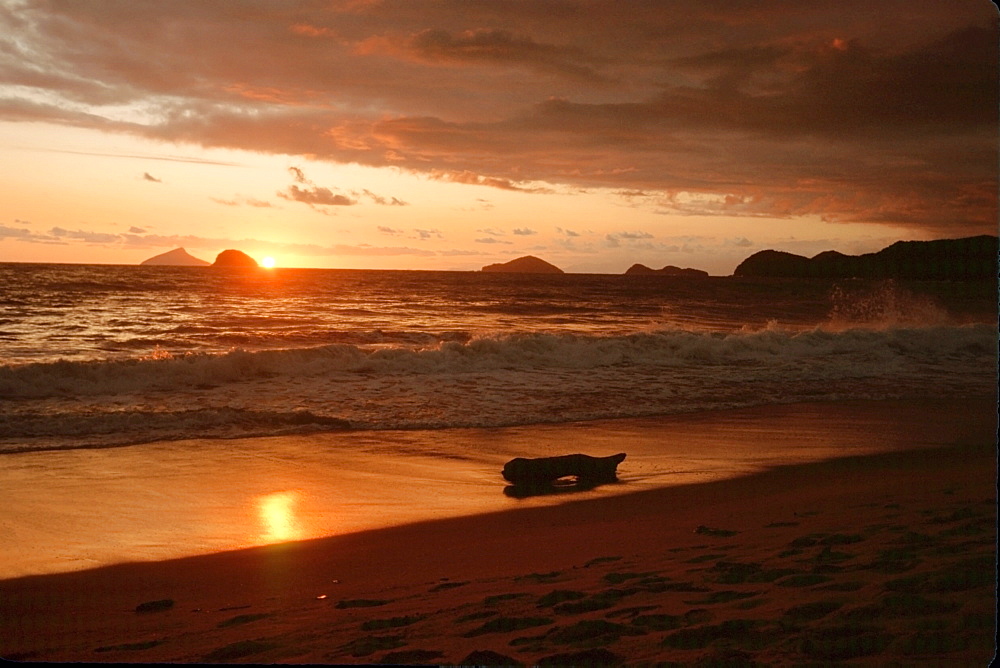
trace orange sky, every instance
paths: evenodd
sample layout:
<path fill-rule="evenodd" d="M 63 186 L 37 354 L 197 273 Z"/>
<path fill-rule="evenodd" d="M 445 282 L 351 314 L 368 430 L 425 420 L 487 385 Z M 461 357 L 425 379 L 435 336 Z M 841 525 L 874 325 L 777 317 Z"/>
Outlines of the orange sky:
<path fill-rule="evenodd" d="M 470 269 L 532 253 L 571 271 L 620 272 L 632 264 L 691 266 L 726 275 L 750 253 L 770 247 L 810 255 L 830 248 L 849 253 L 874 251 L 896 240 L 997 233 L 998 12 L 985 0 L 770 2 L 540 0 L 363 0 L 279 2 L 17 0 L 0 5 L 0 203 L 0 261 L 134 263 L 179 246 L 207 260 L 229 247 L 288 266 L 437 269 Z"/>

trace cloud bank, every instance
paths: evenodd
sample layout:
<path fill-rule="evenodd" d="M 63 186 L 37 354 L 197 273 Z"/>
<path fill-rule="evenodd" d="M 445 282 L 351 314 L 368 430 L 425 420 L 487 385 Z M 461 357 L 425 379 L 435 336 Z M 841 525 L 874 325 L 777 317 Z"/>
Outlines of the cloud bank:
<path fill-rule="evenodd" d="M 629 204 L 672 214 L 781 217 L 818 216 L 830 221 L 894 224 L 943 236 L 996 231 L 997 215 L 998 28 L 996 11 L 989 3 L 970 0 L 799 2 L 630 1 L 627 11 L 612 0 L 511 0 L 492 2 L 394 0 L 258 3 L 238 12 L 230 3 L 193 1 L 115 3 L 27 0 L 0 6 L 0 120 L 62 124 L 159 140 L 400 169 L 438 180 L 540 195 L 603 187 L 622 193 Z M 363 197 L 377 204 L 405 206 L 402 200 L 368 192 L 348 193 L 297 179 L 278 196 L 317 208 L 353 206 Z"/>

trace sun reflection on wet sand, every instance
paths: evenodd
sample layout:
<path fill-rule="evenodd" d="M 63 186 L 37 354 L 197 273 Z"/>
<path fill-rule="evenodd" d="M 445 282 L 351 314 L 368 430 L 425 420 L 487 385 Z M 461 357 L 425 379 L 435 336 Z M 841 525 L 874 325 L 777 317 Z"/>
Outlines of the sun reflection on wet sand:
<path fill-rule="evenodd" d="M 261 539 L 266 542 L 280 542 L 294 540 L 300 537 L 301 532 L 297 524 L 295 514 L 295 507 L 298 500 L 298 493 L 294 491 L 281 491 L 263 495 L 257 498 L 257 503 L 259 515 L 262 525 Z"/>

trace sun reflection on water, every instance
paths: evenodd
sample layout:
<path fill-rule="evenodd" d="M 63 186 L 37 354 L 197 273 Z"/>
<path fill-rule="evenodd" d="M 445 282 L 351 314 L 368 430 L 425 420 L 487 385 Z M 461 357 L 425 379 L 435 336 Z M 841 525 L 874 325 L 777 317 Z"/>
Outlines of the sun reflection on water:
<path fill-rule="evenodd" d="M 281 542 L 297 539 L 301 533 L 296 521 L 295 512 L 295 507 L 298 500 L 298 493 L 294 491 L 282 491 L 260 496 L 257 501 L 259 515 L 262 525 L 262 539 L 267 542 Z"/>

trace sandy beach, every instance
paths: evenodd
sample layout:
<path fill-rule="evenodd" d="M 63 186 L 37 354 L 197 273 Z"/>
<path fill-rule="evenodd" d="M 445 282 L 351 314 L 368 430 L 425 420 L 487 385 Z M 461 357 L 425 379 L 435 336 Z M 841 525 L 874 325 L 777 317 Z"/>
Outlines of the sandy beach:
<path fill-rule="evenodd" d="M 586 493 L 492 512 L 417 522 L 335 536 L 176 559 L 129 563 L 0 581 L 0 655 L 24 661 L 478 664 L 611 664 L 729 662 L 725 665 L 796 664 L 847 660 L 928 665 L 987 665 L 995 651 L 996 461 L 994 412 L 972 405 L 973 421 L 958 408 L 910 424 L 911 438 L 925 447 L 777 466 L 702 483 L 634 485 L 635 493 Z M 774 415 L 748 410 L 741 421 L 743 434 L 773 427 Z M 855 410 L 858 435 L 891 407 L 875 405 Z M 929 423 L 961 423 L 952 433 L 928 444 Z M 710 417 L 687 417 L 691 433 L 704 432 Z M 579 432 L 570 441 L 573 451 L 607 443 L 581 441 Z M 815 425 L 822 424 L 823 408 L 812 408 Z"/>

